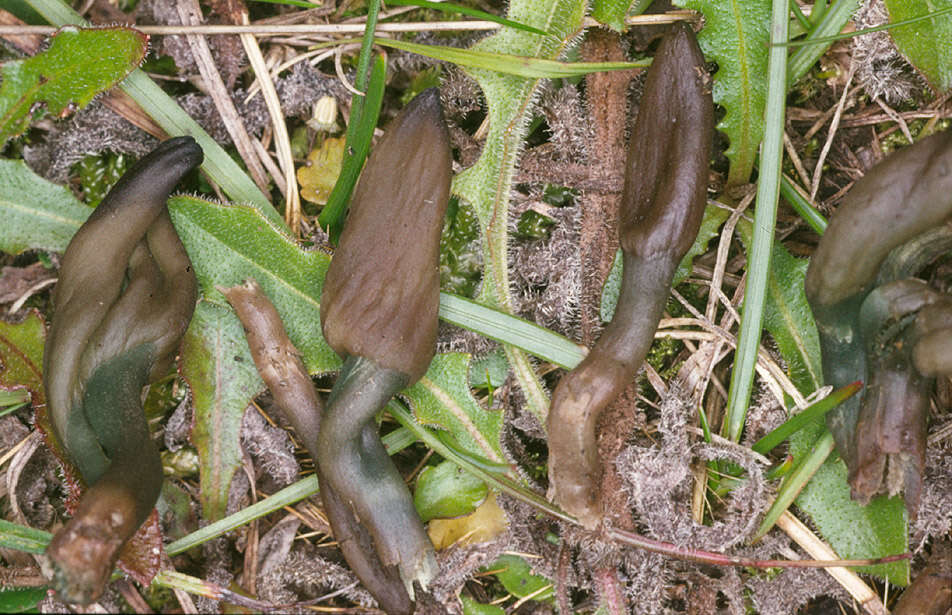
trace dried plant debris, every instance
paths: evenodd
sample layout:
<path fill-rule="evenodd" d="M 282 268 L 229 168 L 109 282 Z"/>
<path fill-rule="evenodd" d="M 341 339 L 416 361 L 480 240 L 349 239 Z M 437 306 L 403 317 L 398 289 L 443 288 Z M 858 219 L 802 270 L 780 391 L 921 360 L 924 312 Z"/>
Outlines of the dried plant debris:
<path fill-rule="evenodd" d="M 922 79 L 911 67 L 896 48 L 888 32 L 880 31 L 859 36 L 852 38 L 853 51 L 852 61 L 856 68 L 856 77 L 871 98 L 881 98 L 890 104 L 900 103 L 909 99 L 923 90 L 925 85 Z M 864 0 L 854 16 L 856 28 L 861 29 L 879 26 L 888 23 L 889 17 L 883 0 Z"/>
<path fill-rule="evenodd" d="M 256 467 L 270 477 L 272 485 L 268 489 L 272 491 L 288 485 L 295 481 L 300 473 L 300 467 L 294 455 L 294 448 L 287 431 L 269 424 L 254 405 L 246 409 L 242 422 L 241 435 L 242 446 L 252 457 Z"/>

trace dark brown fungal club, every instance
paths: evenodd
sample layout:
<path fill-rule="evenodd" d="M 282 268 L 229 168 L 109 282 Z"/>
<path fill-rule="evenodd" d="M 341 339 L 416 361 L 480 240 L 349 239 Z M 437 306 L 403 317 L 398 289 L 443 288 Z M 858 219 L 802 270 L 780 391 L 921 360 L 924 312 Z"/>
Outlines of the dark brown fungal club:
<path fill-rule="evenodd" d="M 184 175 L 203 161 L 202 149 L 189 137 L 169 139 L 129 169 L 75 235 L 62 257 L 59 280 L 54 293 L 55 312 L 44 351 L 44 380 L 53 432 L 88 487 L 72 519 L 54 536 L 47 552 L 54 569 L 53 586 L 65 601 L 86 604 L 96 599 L 102 592 L 122 547 L 152 511 L 164 477 L 158 451 L 151 441 L 140 399 L 143 386 L 167 373 L 193 313 L 198 286 L 187 255 L 173 227 L 166 206 L 167 196 Z"/>
<path fill-rule="evenodd" d="M 696 237 L 705 206 L 708 169 L 713 130 L 713 107 L 704 60 L 691 28 L 684 24 L 676 24 L 663 40 L 649 70 L 644 93 L 630 141 L 618 231 L 623 257 L 623 281 L 614 317 L 586 358 L 562 379 L 554 392 L 548 419 L 550 492 L 554 500 L 589 528 L 596 526 L 603 517 L 596 504 L 599 469 L 595 430 L 599 415 L 634 378 L 650 347 L 668 295 L 674 271 Z"/>
<path fill-rule="evenodd" d="M 317 444 L 317 460 L 322 478 L 331 489 L 321 491 L 328 513 L 356 517 L 369 534 L 375 556 L 394 578 L 401 579 L 411 599 L 415 581 L 425 587 L 438 570 L 432 546 L 414 507 L 410 494 L 380 441 L 374 418 L 397 392 L 419 380 L 435 355 L 439 298 L 439 242 L 449 196 L 452 158 L 437 89 L 427 90 L 416 97 L 393 121 L 371 155 L 356 188 L 347 219 L 324 282 L 321 307 L 322 332 L 331 347 L 346 360 L 331 394 L 321 422 Z M 352 520 L 336 519 L 337 527 L 354 527 Z"/>
<path fill-rule="evenodd" d="M 865 503 L 879 493 L 895 494 L 903 490 L 910 516 L 916 515 L 925 457 L 927 412 L 935 375 L 952 373 L 952 298 L 913 278 L 926 266 L 952 249 L 952 131 L 931 136 L 888 157 L 856 182 L 837 209 L 809 265 L 804 285 L 819 329 L 825 382 L 837 388 L 858 379 L 867 383 L 863 394 L 849 399 L 827 415 L 827 423 L 848 469 L 853 498 Z"/>

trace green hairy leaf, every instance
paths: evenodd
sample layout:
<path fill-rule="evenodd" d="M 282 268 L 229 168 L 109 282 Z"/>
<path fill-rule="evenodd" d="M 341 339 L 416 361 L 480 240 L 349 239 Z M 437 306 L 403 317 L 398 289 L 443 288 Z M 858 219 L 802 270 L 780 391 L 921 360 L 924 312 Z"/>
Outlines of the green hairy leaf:
<path fill-rule="evenodd" d="M 191 437 L 198 451 L 200 461 L 201 499 L 204 517 L 210 521 L 222 519 L 226 514 L 230 484 L 235 471 L 241 466 L 242 458 L 239 437 L 243 414 L 253 398 L 264 386 L 253 363 L 242 326 L 233 311 L 202 300 L 197 307 L 183 342 L 182 359 L 182 373 L 190 387 L 195 408 L 195 427 Z"/>
<path fill-rule="evenodd" d="M 323 278 L 330 260 L 325 253 L 300 249 L 281 227 L 272 226 L 257 210 L 250 207 L 218 204 L 192 197 L 179 196 L 170 199 L 170 211 L 173 222 L 192 261 L 204 298 L 224 306 L 226 301 L 215 287 L 233 287 L 249 277 L 254 277 L 275 306 L 282 318 L 289 337 L 300 352 L 305 365 L 311 373 L 323 373 L 335 370 L 340 366 L 340 358 L 326 344 L 320 332 L 320 301 Z"/>
<path fill-rule="evenodd" d="M 39 249 L 55 251 L 62 251 L 76 231 L 92 210 L 76 199 L 68 188 L 54 184 L 35 174 L 23 161 L 0 159 L 0 210 L 4 224 L 3 230 L 0 234 L 0 251 L 16 255 L 27 249 Z"/>
<path fill-rule="evenodd" d="M 952 13 L 946 12 L 933 18 L 894 28 L 889 31 L 899 50 L 926 79 L 932 88 L 939 94 L 952 89 Z M 952 0 L 886 0 L 886 6 L 892 22 L 902 21 L 926 15 L 942 9 L 952 9 Z"/>
<path fill-rule="evenodd" d="M 482 232 L 483 261 L 485 265 L 480 303 L 511 313 L 507 255 L 508 237 L 507 224 L 512 181 L 516 162 L 524 144 L 534 101 L 542 84 L 541 78 L 498 73 L 480 68 L 467 68 L 468 72 L 482 88 L 488 107 L 489 126 L 486 143 L 477 162 L 457 176 L 454 183 L 454 192 L 474 207 Z M 508 18 L 549 32 L 550 36 L 545 37 L 510 29 L 504 29 L 476 43 L 471 50 L 479 54 L 497 54 L 537 58 L 549 61 L 558 60 L 573 45 L 584 16 L 585 4 L 571 0 L 514 0 L 509 7 Z M 548 398 L 528 359 L 521 350 L 506 346 L 507 357 L 526 396 L 529 410 L 543 422 L 548 406 Z"/>
<path fill-rule="evenodd" d="M 5 62 L 0 69 L 2 80 L 0 87 L 0 146 L 10 138 L 23 133 L 31 122 L 49 113 L 56 117 L 63 118 L 88 104 L 96 95 L 116 85 L 140 64 L 148 48 L 148 36 L 125 26 L 86 29 L 68 26 L 56 32 L 51 39 L 47 49 L 30 58 Z"/>
<path fill-rule="evenodd" d="M 416 416 L 420 422 L 447 430 L 464 450 L 496 463 L 504 463 L 500 442 L 503 417 L 501 411 L 493 411 L 482 409 L 470 393 L 468 382 L 470 356 L 462 353 L 447 353 L 437 355 L 420 381 L 408 389 L 404 393 L 411 402 Z"/>
<path fill-rule="evenodd" d="M 742 2 L 722 2 L 718 0 L 676 0 L 675 5 L 701 12 L 705 18 L 705 24 L 698 36 L 698 41 L 707 59 L 718 62 L 718 70 L 714 75 L 713 94 L 714 102 L 724 108 L 725 114 L 718 127 L 729 138 L 730 144 L 726 154 L 730 162 L 728 185 L 746 184 L 750 177 L 764 130 L 764 112 L 766 100 L 770 10 L 770 0 L 753 0 Z"/>

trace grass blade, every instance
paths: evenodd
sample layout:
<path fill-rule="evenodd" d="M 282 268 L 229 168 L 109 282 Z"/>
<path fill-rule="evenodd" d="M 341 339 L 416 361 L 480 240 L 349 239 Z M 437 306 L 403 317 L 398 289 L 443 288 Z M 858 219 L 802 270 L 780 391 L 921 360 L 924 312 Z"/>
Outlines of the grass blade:
<path fill-rule="evenodd" d="M 747 279 L 742 317 L 729 393 L 728 406 L 723 431 L 730 440 L 738 442 L 743 429 L 750 397 L 762 328 L 779 191 L 779 181 L 783 149 L 782 138 L 784 123 L 787 61 L 785 48 L 774 44 L 786 42 L 788 22 L 788 0 L 774 0 L 771 21 L 771 46 L 768 67 L 768 84 L 764 138 L 761 146 L 758 185 L 753 237 L 748 255 Z"/>
<path fill-rule="evenodd" d="M 585 348 L 560 335 L 533 323 L 480 304 L 469 299 L 441 292 L 439 316 L 445 321 L 476 332 L 502 343 L 513 345 L 542 359 L 568 369 L 578 364 L 587 352 Z"/>
<path fill-rule="evenodd" d="M 789 90 L 815 63 L 826 51 L 832 43 L 830 36 L 840 32 L 856 10 L 859 4 L 859 0 L 839 0 L 824 12 L 819 22 L 805 38 L 797 43 L 804 45 L 791 54 L 787 63 L 787 73 L 786 82 Z"/>
<path fill-rule="evenodd" d="M 760 539 L 772 528 L 782 513 L 786 511 L 833 450 L 834 446 L 833 436 L 825 429 L 823 434 L 813 447 L 811 452 L 801 460 L 783 483 L 757 531 L 751 539 L 752 542 Z"/>
<path fill-rule="evenodd" d="M 37 554 L 44 552 L 52 537 L 50 533 L 0 519 L 0 547 Z"/>
<path fill-rule="evenodd" d="M 465 15 L 527 32 L 544 36 L 549 35 L 545 31 L 531 26 L 507 19 L 473 8 L 447 2 L 432 2 L 425 0 L 387 0 L 387 5 L 400 6 L 414 6 L 452 14 L 460 14 Z"/>
<path fill-rule="evenodd" d="M 857 392 L 862 388 L 862 383 L 858 381 L 833 392 L 822 400 L 818 401 L 792 417 L 757 441 L 751 448 L 757 453 L 765 454 L 777 446 L 795 432 L 810 422 L 821 417 Z"/>
<path fill-rule="evenodd" d="M 354 95 L 350 122 L 348 126 L 345 149 L 345 154 L 340 174 L 325 205 L 318 218 L 319 224 L 329 232 L 332 244 L 336 244 L 343 226 L 345 216 L 352 192 L 368 155 L 382 102 L 386 73 L 386 61 L 384 56 L 378 56 L 373 68 L 365 96 Z"/>
<path fill-rule="evenodd" d="M 649 60 L 633 62 L 563 62 L 555 60 L 519 56 L 482 51 L 475 49 L 462 49 L 444 46 L 419 44 L 401 40 L 377 38 L 375 42 L 379 45 L 402 50 L 466 67 L 485 70 L 532 79 L 573 77 L 600 71 L 642 68 L 651 65 Z"/>

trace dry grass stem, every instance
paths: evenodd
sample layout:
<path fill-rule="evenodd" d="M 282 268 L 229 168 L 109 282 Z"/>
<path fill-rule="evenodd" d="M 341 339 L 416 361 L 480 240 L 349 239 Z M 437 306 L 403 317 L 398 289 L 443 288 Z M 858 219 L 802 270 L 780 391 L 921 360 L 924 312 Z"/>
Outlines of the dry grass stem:
<path fill-rule="evenodd" d="M 838 556 L 827 544 L 822 541 L 804 524 L 787 510 L 778 519 L 776 525 L 786 533 L 814 559 L 829 560 L 835 560 Z M 886 609 L 882 606 L 876 593 L 854 572 L 846 568 L 838 567 L 831 567 L 825 569 L 862 607 L 870 615 L 888 615 Z"/>
<path fill-rule="evenodd" d="M 212 98 L 226 129 L 258 188 L 264 193 L 268 193 L 269 181 L 252 144 L 252 140 L 240 117 L 229 92 L 220 74 L 205 37 L 189 33 L 186 38 L 208 93 Z M 200 23 L 202 19 L 202 13 L 197 0 L 177 0 L 176 8 L 183 23 L 192 25 Z"/>
<path fill-rule="evenodd" d="M 858 86 L 851 91 L 850 88 L 855 71 L 855 67 L 851 66 L 846 83 L 843 87 L 843 93 L 835 109 L 827 137 L 815 167 L 811 185 L 810 200 L 815 200 L 819 188 L 820 182 L 823 172 L 823 165 L 832 145 L 833 140 L 836 135 L 843 110 L 849 97 L 857 92 L 861 86 Z"/>
<path fill-rule="evenodd" d="M 285 186 L 285 220 L 295 237 L 299 236 L 301 224 L 301 205 L 290 142 L 287 127 L 275 87 L 256 39 L 251 34 L 242 34 L 240 38 L 255 76 L 256 82 L 261 89 L 273 125 L 276 152 L 283 171 L 283 178 Z M 247 23 L 247 13 L 243 13 L 242 18 Z"/>

